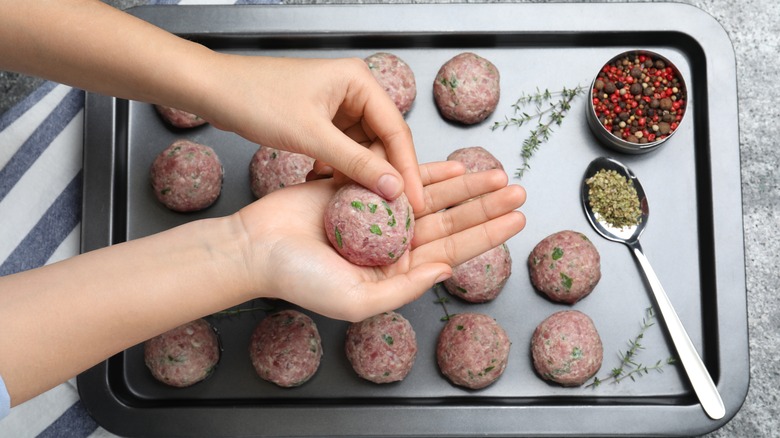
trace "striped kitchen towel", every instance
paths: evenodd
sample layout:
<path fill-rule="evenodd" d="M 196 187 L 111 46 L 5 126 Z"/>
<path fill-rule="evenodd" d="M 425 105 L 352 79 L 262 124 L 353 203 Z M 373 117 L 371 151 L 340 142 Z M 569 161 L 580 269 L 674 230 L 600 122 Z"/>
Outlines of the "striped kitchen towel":
<path fill-rule="evenodd" d="M 0 275 L 6 275 L 37 267 L 79 254 L 82 187 L 82 158 L 84 106 L 84 91 L 47 81 L 22 101 L 0 116 Z M 24 438 L 29 437 L 110 437 L 115 436 L 101 428 L 87 413 L 79 400 L 75 378 L 23 404 L 13 408 L 8 416 L 0 422 L 0 437 Z M 150 0 L 147 4 L 277 4 L 282 0 Z"/>

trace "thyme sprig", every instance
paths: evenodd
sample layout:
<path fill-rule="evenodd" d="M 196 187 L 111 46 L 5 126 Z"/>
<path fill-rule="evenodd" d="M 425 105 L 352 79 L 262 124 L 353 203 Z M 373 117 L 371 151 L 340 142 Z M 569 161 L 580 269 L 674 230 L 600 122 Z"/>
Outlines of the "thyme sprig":
<path fill-rule="evenodd" d="M 214 313 L 212 316 L 217 318 L 224 317 L 231 317 L 238 316 L 244 313 L 248 313 L 260 311 L 266 312 L 270 312 L 276 309 L 274 307 L 269 305 L 262 301 L 258 302 L 254 302 L 250 303 L 249 307 L 243 307 L 239 306 Z"/>
<path fill-rule="evenodd" d="M 641 342 L 646 331 L 655 324 L 653 321 L 655 315 L 652 307 L 646 308 L 646 317 L 643 318 L 640 330 L 638 334 L 632 339 L 628 341 L 629 349 L 624 352 L 619 352 L 619 356 L 621 361 L 619 366 L 612 369 L 610 373 L 607 377 L 600 379 L 597 377 L 585 387 L 597 387 L 605 382 L 619 383 L 626 379 L 630 379 L 635 382 L 636 376 L 640 377 L 654 371 L 662 373 L 664 366 L 673 364 L 677 361 L 671 356 L 665 360 L 658 360 L 655 364 L 648 366 L 637 361 L 638 351 L 645 349 Z"/>
<path fill-rule="evenodd" d="M 537 126 L 529 132 L 529 136 L 523 141 L 521 155 L 523 161 L 521 167 L 516 170 L 516 177 L 521 178 L 530 168 L 530 160 L 534 154 L 544 142 L 548 141 L 553 131 L 553 126 L 560 126 L 571 107 L 571 103 L 574 98 L 585 91 L 584 86 L 578 85 L 573 88 L 564 87 L 559 91 L 552 92 L 547 89 L 541 91 L 537 88 L 535 93 L 529 94 L 523 92 L 518 100 L 512 105 L 514 117 L 505 116 L 505 121 L 496 122 L 491 126 L 491 130 L 506 129 L 510 126 L 515 126 L 519 128 L 536 119 Z M 531 113 L 526 112 L 522 109 L 531 104 L 535 105 L 535 111 Z M 554 102 L 550 102 L 554 98 L 559 98 Z M 548 107 L 544 107 L 544 103 L 548 103 Z"/>
<path fill-rule="evenodd" d="M 451 318 L 451 314 L 449 313 L 446 305 L 449 301 L 448 296 L 441 296 L 439 293 L 439 289 L 444 287 L 442 283 L 438 283 L 433 287 L 433 291 L 437 298 L 434 302 L 436 304 L 440 304 L 444 311 L 445 315 L 439 319 L 442 321 L 447 321 Z"/>

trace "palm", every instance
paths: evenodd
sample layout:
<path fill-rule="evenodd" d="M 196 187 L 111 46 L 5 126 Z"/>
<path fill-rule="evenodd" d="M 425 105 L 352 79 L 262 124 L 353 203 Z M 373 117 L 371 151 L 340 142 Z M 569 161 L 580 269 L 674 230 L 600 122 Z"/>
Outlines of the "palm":
<path fill-rule="evenodd" d="M 463 201 L 474 194 L 493 192 L 506 185 L 506 175 L 500 176 L 498 172 L 464 175 L 461 165 L 450 163 L 439 163 L 422 167 L 426 193 L 430 203 L 417 215 L 412 248 L 393 265 L 375 268 L 354 265 L 341 257 L 332 247 L 323 230 L 323 217 L 326 206 L 338 187 L 334 180 L 313 181 L 275 192 L 243 209 L 239 214 L 253 244 L 252 266 L 260 271 L 257 278 L 271 279 L 262 286 L 264 295 L 284 299 L 328 316 L 341 319 L 358 320 L 386 310 L 394 309 L 417 297 L 433 284 L 433 279 L 421 281 L 426 275 L 448 269 L 445 265 L 458 264 L 501 243 L 523 227 L 522 215 L 510 213 L 524 201 L 524 192 L 516 186 L 491 193 L 489 203 L 485 200 L 465 204 L 444 212 L 440 210 Z M 441 224 L 450 224 L 449 230 Z"/>

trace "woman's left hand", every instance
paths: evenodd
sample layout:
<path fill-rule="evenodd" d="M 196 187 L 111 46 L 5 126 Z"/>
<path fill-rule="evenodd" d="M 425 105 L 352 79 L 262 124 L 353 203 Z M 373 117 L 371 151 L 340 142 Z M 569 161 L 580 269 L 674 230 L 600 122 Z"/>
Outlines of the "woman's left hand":
<path fill-rule="evenodd" d="M 364 267 L 355 265 L 342 258 L 331 245 L 323 231 L 323 218 L 326 206 L 339 186 L 334 179 L 312 181 L 275 192 L 246 207 L 237 213 L 249 238 L 247 253 L 247 269 L 253 286 L 260 296 L 279 298 L 332 318 L 357 321 L 382 312 L 395 309 L 414 300 L 431 287 L 451 276 L 451 268 L 501 244 L 521 230 L 525 224 L 525 216 L 516 210 L 525 202 L 525 190 L 516 185 L 507 186 L 507 175 L 499 170 L 466 174 L 462 164 L 455 162 L 440 162 L 420 166 L 424 190 L 424 208 L 416 214 L 415 233 L 410 250 L 391 265 L 380 267 Z"/>

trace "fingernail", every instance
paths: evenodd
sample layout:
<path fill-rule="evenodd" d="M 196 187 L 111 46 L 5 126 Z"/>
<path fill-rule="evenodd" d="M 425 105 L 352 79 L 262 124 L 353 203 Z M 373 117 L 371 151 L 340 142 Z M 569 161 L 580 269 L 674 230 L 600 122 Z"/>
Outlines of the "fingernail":
<path fill-rule="evenodd" d="M 319 176 L 331 176 L 334 172 L 334 168 L 328 165 L 326 165 L 316 170 L 316 174 Z"/>
<path fill-rule="evenodd" d="M 379 179 L 377 183 L 377 188 L 381 195 L 389 199 L 394 199 L 398 196 L 402 186 L 398 178 L 393 175 L 389 174 L 383 174 Z"/>

